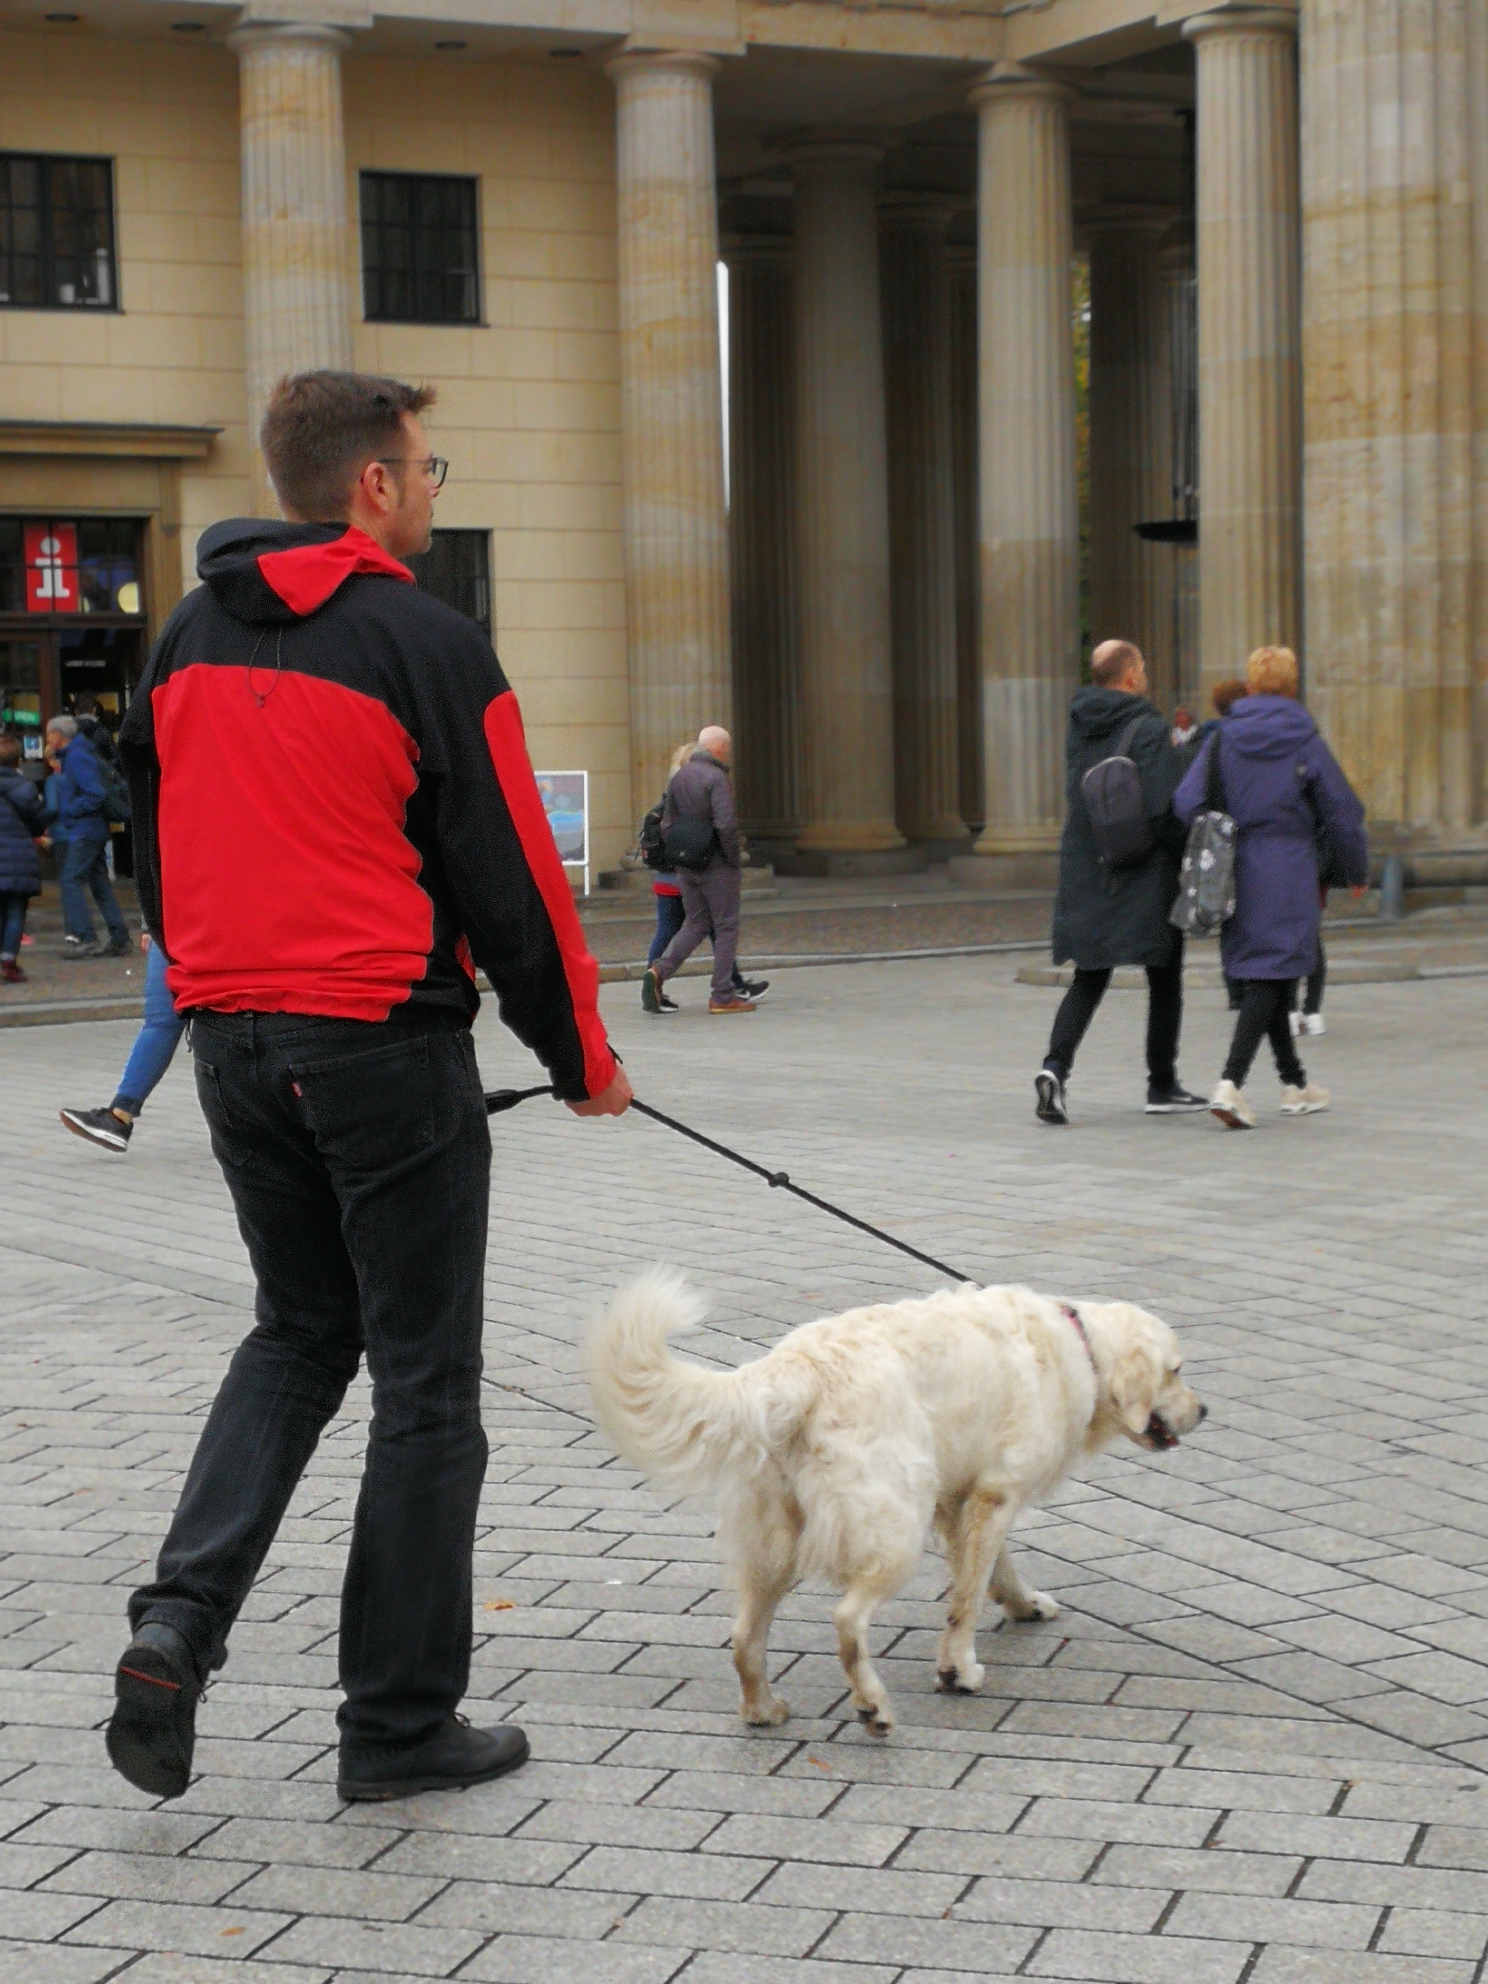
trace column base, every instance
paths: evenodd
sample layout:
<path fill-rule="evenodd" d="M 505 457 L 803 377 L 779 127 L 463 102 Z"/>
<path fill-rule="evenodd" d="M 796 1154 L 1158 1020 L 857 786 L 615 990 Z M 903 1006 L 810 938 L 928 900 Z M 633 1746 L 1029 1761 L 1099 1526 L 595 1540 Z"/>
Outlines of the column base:
<path fill-rule="evenodd" d="M 798 845 L 793 855 L 775 863 L 778 873 L 796 877 L 841 879 L 862 876 L 889 876 L 923 872 L 929 864 L 924 848 L 902 846 L 890 849 L 862 850 L 802 847 Z"/>
<path fill-rule="evenodd" d="M 1058 885 L 1058 849 L 1051 849 L 1002 852 L 974 852 L 953 858 L 947 863 L 950 879 L 958 885 L 996 891 L 1023 892 L 1046 892 Z"/>

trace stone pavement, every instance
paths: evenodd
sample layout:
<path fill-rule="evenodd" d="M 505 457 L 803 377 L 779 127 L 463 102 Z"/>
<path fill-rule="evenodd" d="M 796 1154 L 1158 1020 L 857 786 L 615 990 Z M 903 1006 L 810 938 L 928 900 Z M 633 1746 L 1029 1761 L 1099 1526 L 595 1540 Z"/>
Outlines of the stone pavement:
<path fill-rule="evenodd" d="M 346 1810 L 334 1796 L 335 1606 L 367 1408 L 359 1385 L 305 1480 L 201 1715 L 197 1781 L 169 1807 L 135 1794 L 107 1769 L 102 1743 L 125 1594 L 155 1550 L 221 1365 L 247 1321 L 248 1277 L 183 1064 L 171 1072 L 122 1162 L 66 1137 L 55 1106 L 106 1099 L 132 1030 L 116 1023 L 0 1034 L 5 1130 L 0 1166 L 0 1648 L 0 1983 L 367 1984 L 446 1976 L 511 1984 L 929 1984 L 1013 1976 L 1149 1984 L 1479 1984 L 1488 1931 L 1488 1395 L 1483 990 L 1474 980 L 1339 987 L 1307 1060 L 1339 1097 L 1331 1116 L 1282 1124 L 1271 1070 L 1252 1078 L 1262 1126 L 1251 1136 L 1140 1114 L 1140 1001 L 1112 998 L 1081 1057 L 1068 1132 L 1034 1124 L 1030 1084 L 1056 995 L 1014 983 L 1007 957 L 789 973 L 759 1016 L 714 1028 L 690 982 L 679 1019 L 643 1022 L 631 986 L 607 987 L 604 1002 L 641 1093 L 983 1279 L 1143 1300 L 1179 1327 L 1211 1419 L 1176 1455 L 1103 1458 L 1023 1527 L 1026 1565 L 1067 1607 L 1056 1623 L 983 1633 L 987 1690 L 971 1701 L 932 1692 L 938 1558 L 878 1622 L 901 1727 L 881 1745 L 846 1716 L 826 1594 L 802 1590 L 781 1611 L 773 1651 L 793 1720 L 768 1733 L 740 1727 L 708 1511 L 645 1488 L 589 1427 L 579 1365 L 584 1316 L 623 1273 L 661 1257 L 688 1266 L 716 1301 L 697 1353 L 736 1362 L 813 1313 L 930 1288 L 934 1276 L 638 1120 L 586 1125 L 541 1102 L 499 1120 L 488 1294 L 490 1465 L 477 1562 L 473 1712 L 521 1716 L 535 1760 L 512 1779 L 471 1792 Z M 1183 1072 L 1194 1086 L 1213 1079 L 1227 1022 L 1217 995 L 1192 1000 Z M 487 1013 L 477 1036 L 489 1083 L 530 1079 L 529 1062 Z"/>

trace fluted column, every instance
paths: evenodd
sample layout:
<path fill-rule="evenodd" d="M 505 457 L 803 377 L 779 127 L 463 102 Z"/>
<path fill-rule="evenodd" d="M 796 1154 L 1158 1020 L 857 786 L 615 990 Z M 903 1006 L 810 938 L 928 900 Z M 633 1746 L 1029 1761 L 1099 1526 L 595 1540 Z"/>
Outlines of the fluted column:
<path fill-rule="evenodd" d="M 729 273 L 729 528 L 737 782 L 741 819 L 755 842 L 792 843 L 800 824 L 800 687 L 796 632 L 792 250 L 789 238 L 735 237 L 723 245 Z"/>
<path fill-rule="evenodd" d="M 1304 330 L 1306 527 L 1309 701 L 1378 825 L 1449 830 L 1488 817 L 1481 758 L 1488 735 L 1480 712 L 1474 752 L 1474 681 L 1488 681 L 1488 138 L 1488 33 L 1482 8 L 1434 0 L 1311 0 L 1303 15 L 1303 190 L 1307 275 Z"/>
<path fill-rule="evenodd" d="M 879 147 L 847 138 L 825 138 L 795 146 L 795 320 L 799 619 L 803 732 L 803 825 L 797 844 L 807 856 L 871 855 L 903 846 L 895 821 L 886 442 L 876 194 Z"/>
<path fill-rule="evenodd" d="M 622 55 L 607 66 L 617 88 L 619 299 L 626 585 L 630 684 L 633 808 L 653 803 L 675 744 L 707 723 L 731 721 L 727 544 L 722 459 L 722 404 L 718 340 L 716 183 L 711 88 L 717 62 L 692 52 Z"/>
<path fill-rule="evenodd" d="M 342 29 L 316 24 L 285 23 L 242 27 L 227 37 L 240 61 L 240 123 L 245 351 L 251 488 L 255 514 L 278 514 L 259 448 L 259 429 L 269 392 L 282 376 L 311 369 L 346 370 L 351 366 L 351 293 L 340 58 L 351 37 Z"/>
<path fill-rule="evenodd" d="M 1168 358 L 1167 285 L 1158 254 L 1165 219 L 1093 221 L 1088 227 L 1090 279 L 1089 610 L 1092 639 L 1125 638 L 1136 643 L 1147 658 L 1154 697 L 1164 709 L 1172 706 L 1177 690 L 1177 658 L 1174 651 L 1174 548 L 1138 538 L 1136 525 L 1172 517 L 1172 393 Z"/>
<path fill-rule="evenodd" d="M 1259 9 L 1198 16 L 1183 27 L 1197 50 L 1197 211 L 1199 400 L 1202 500 L 1200 519 L 1200 657 L 1202 688 L 1243 670 L 1247 653 L 1263 642 L 1300 646 L 1300 344 L 1295 13 Z"/>
<path fill-rule="evenodd" d="M 975 245 L 951 244 L 948 250 L 950 302 L 950 360 L 957 603 L 957 709 L 959 803 L 961 818 L 974 837 L 980 835 L 986 819 L 980 614 L 978 446 L 977 261 Z"/>
<path fill-rule="evenodd" d="M 951 208 L 943 201 L 891 196 L 882 209 L 880 237 L 889 490 L 894 731 L 897 822 L 908 840 L 961 850 L 966 838 L 960 813 L 957 732 L 957 602 L 950 348 L 950 300 L 946 240 Z"/>
<path fill-rule="evenodd" d="M 1064 810 L 1063 741 L 1069 696 L 1079 678 L 1078 521 L 1075 466 L 1071 203 L 1065 93 L 1061 87 L 1019 69 L 998 72 L 971 93 L 979 112 L 979 289 L 982 623 L 987 822 L 977 851 L 998 854 L 1051 849 L 1057 842 Z"/>

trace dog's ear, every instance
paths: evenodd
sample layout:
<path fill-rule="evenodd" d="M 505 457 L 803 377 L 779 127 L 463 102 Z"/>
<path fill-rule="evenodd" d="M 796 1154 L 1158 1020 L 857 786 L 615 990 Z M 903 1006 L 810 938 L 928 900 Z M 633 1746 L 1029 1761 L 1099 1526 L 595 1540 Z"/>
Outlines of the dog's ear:
<path fill-rule="evenodd" d="M 1112 1404 L 1125 1429 L 1136 1438 L 1145 1433 L 1154 1407 L 1160 1376 L 1156 1360 L 1147 1345 L 1129 1344 L 1121 1350 L 1111 1370 L 1108 1388 Z"/>

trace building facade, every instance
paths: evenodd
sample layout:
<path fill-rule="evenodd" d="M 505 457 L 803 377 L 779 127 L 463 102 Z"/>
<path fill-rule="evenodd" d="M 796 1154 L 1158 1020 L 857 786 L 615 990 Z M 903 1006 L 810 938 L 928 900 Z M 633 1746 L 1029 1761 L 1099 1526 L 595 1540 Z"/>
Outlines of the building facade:
<path fill-rule="evenodd" d="M 761 852 L 804 873 L 885 871 L 955 855 L 1012 879 L 1045 875 L 1063 811 L 1063 715 L 1087 638 L 1126 634 L 1148 651 L 1159 697 L 1195 707 L 1264 640 L 1300 650 L 1311 705 L 1369 806 L 1378 840 L 1468 878 L 1488 859 L 1488 0 L 1302 0 L 1300 7 L 1115 0 L 251 0 L 246 0 L 0 0 L 0 706 L 23 732 L 84 689 L 121 708 L 152 634 L 193 576 L 195 537 L 219 516 L 274 511 L 254 437 L 267 390 L 286 370 L 347 365 L 436 383 L 435 445 L 452 463 L 424 581 L 488 626 L 521 697 L 537 762 L 589 771 L 596 865 L 615 866 L 679 739 L 713 719 L 738 732 L 741 801 Z"/>

